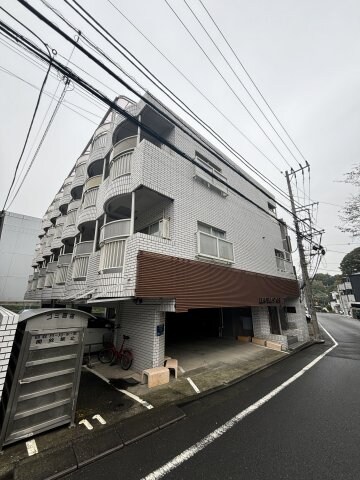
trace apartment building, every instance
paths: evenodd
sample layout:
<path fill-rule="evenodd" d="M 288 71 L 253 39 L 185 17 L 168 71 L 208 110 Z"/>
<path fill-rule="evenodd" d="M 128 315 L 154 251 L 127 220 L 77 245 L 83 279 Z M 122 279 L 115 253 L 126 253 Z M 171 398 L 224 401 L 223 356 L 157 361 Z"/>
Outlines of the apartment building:
<path fill-rule="evenodd" d="M 70 305 L 88 309 L 97 306 L 115 309 L 117 326 L 115 342 L 119 342 L 123 333 L 130 336 L 129 344 L 134 354 L 134 368 L 140 370 L 163 364 L 167 341 L 202 336 L 235 337 L 239 335 L 250 335 L 279 341 L 287 349 L 289 341 L 307 341 L 308 330 L 291 259 L 291 249 L 285 224 L 277 219 L 276 206 L 273 196 L 177 116 L 148 94 L 145 98 L 153 103 L 152 107 L 142 100 L 136 103 L 119 96 L 117 103 L 140 122 L 140 127 L 113 110 L 108 112 L 44 215 L 32 264 L 33 272 L 29 278 L 26 298 L 40 300 L 44 306 Z"/>

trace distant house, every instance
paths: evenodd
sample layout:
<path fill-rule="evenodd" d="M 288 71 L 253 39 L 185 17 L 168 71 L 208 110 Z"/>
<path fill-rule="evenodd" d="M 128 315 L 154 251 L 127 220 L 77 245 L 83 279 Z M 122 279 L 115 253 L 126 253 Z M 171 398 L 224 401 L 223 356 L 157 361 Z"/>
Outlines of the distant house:
<path fill-rule="evenodd" d="M 33 255 L 33 246 L 36 240 L 42 219 L 6 211 L 0 212 L 0 305 L 23 302 L 28 279 L 28 271 L 31 266 Z"/>

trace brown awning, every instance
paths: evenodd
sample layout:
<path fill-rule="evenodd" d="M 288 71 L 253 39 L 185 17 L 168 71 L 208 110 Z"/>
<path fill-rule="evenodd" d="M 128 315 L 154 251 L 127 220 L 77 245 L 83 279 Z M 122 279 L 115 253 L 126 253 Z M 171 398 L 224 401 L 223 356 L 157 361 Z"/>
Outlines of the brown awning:
<path fill-rule="evenodd" d="M 150 252 L 139 251 L 138 258 L 136 293 L 137 298 L 167 298 L 176 300 L 176 311 L 180 312 L 195 308 L 206 308 L 248 306 L 271 305 L 283 304 L 286 298 L 296 298 L 300 295 L 297 281 L 278 277 L 249 272 L 225 266 L 220 266 L 198 261 L 184 259 Z"/>

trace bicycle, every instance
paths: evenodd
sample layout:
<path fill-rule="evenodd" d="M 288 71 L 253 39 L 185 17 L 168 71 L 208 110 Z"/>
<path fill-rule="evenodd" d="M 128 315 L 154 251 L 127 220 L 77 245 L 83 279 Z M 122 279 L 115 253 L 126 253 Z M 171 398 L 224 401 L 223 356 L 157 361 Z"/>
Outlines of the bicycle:
<path fill-rule="evenodd" d="M 123 335 L 123 341 L 119 350 L 118 351 L 113 343 L 106 347 L 98 353 L 98 358 L 100 362 L 104 364 L 108 363 L 112 363 L 114 361 L 120 360 L 120 365 L 122 369 L 127 370 L 131 367 L 133 360 L 133 355 L 130 349 L 123 349 L 125 341 L 129 339 L 129 336 Z"/>

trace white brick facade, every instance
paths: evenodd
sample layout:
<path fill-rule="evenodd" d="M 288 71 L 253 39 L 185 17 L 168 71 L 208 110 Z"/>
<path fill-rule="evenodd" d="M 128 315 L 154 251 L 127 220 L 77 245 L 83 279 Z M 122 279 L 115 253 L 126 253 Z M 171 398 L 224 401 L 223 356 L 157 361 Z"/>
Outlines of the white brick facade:
<path fill-rule="evenodd" d="M 12 349 L 13 344 L 18 321 L 18 315 L 0 306 L 0 400 L 1 398 L 4 384 L 10 358 L 10 354 Z"/>
<path fill-rule="evenodd" d="M 200 144 L 204 139 L 188 127 L 184 126 L 192 136 L 197 136 L 197 142 L 179 128 L 140 101 L 137 105 L 127 104 L 128 111 L 159 130 L 162 136 L 203 167 L 205 171 L 139 130 L 121 116 L 110 112 L 95 133 L 89 150 L 83 153 L 44 217 L 39 242 L 32 265 L 35 269 L 35 276 L 30 277 L 26 298 L 41 299 L 43 303 L 70 303 L 88 305 L 118 299 L 120 332 L 131 337 L 130 343 L 136 352 L 134 366 L 138 369 L 161 364 L 164 352 L 164 337 L 155 337 L 156 326 L 165 322 L 165 312 L 175 310 L 175 300 L 135 305 L 134 300 L 137 276 L 137 259 L 139 251 L 152 252 L 183 259 L 206 262 L 265 275 L 295 280 L 292 264 L 288 257 L 280 262 L 275 257 L 275 250 L 284 252 L 285 246 L 278 221 L 268 205 L 274 205 L 273 197 L 233 163 L 221 154 L 224 163 L 217 158 L 218 151 L 207 142 L 214 155 Z M 291 320 L 291 332 L 276 336 L 270 332 L 267 307 L 252 307 L 254 335 L 280 341 L 287 348 L 287 334 L 306 339 L 307 328 L 297 298 L 288 303 L 297 309 Z M 198 247 L 198 222 L 217 229 L 233 246 L 234 260 L 230 261 L 199 256 Z M 58 262 L 58 270 L 65 255 L 69 255 L 67 274 L 62 278 L 59 271 L 52 286 L 38 288 L 37 272 L 40 267 L 47 268 L 50 263 Z M 91 243 L 86 274 L 80 278 L 73 278 L 74 262 L 79 255 L 76 250 Z M 168 226 L 167 230 L 155 235 L 141 232 L 159 221 Z M 124 154 L 130 168 L 119 175 L 113 169 L 116 162 L 121 162 Z M 91 207 L 84 204 L 85 193 L 91 188 L 97 188 Z M 62 232 L 51 241 L 52 227 L 63 223 Z M 101 266 L 101 255 L 106 256 L 105 268 Z M 172 121 L 179 122 L 177 117 L 167 113 Z M 207 168 L 216 173 L 215 178 L 209 175 Z M 225 179 L 229 187 L 223 185 L 218 178 Z M 113 233 L 108 234 L 107 224 Z M 84 158 L 88 162 L 85 171 Z M 64 216 L 64 223 L 58 220 Z M 232 186 L 240 195 L 231 190 Z M 254 203 L 266 211 L 261 211 Z"/>

